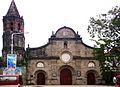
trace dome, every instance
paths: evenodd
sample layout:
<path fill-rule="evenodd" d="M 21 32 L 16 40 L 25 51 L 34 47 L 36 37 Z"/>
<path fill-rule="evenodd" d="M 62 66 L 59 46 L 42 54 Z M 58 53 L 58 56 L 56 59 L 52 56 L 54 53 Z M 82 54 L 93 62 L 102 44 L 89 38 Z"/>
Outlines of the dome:
<path fill-rule="evenodd" d="M 56 38 L 75 38 L 76 36 L 76 34 L 74 30 L 68 27 L 65 26 L 57 30 L 56 35 L 55 33 Z"/>

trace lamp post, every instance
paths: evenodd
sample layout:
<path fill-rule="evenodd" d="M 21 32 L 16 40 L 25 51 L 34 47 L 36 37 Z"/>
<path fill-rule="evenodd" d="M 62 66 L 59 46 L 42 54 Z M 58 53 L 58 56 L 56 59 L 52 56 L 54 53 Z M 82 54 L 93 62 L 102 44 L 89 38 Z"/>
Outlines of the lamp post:
<path fill-rule="evenodd" d="M 28 48 L 26 50 L 26 84 L 28 84 L 28 72 L 29 74 L 28 69 L 28 65 L 29 53 L 29 45 L 28 43 Z"/>
<path fill-rule="evenodd" d="M 12 33 L 11 38 L 11 54 L 13 54 L 13 39 L 14 35 L 24 34 L 28 34 L 28 32 L 23 33 L 25 32 L 20 32 L 18 33 Z"/>

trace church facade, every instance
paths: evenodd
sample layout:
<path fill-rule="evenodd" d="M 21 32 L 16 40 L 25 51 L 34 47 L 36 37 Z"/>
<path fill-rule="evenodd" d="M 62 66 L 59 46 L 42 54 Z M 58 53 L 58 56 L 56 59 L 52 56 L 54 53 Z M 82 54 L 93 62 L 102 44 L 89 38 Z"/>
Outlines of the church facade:
<path fill-rule="evenodd" d="M 29 48 L 29 58 L 28 67 L 28 71 L 30 75 L 31 81 L 35 84 L 54 84 L 59 85 L 57 84 L 65 85 L 69 85 L 88 84 L 98 84 L 100 79 L 100 75 L 99 62 L 94 59 L 93 50 L 95 48 L 90 47 L 83 43 L 82 39 L 78 33 L 74 33 L 76 32 L 72 29 L 68 27 L 65 26 L 57 30 L 55 34 L 53 33 L 49 39 L 49 41 L 46 45 L 36 48 Z"/>
<path fill-rule="evenodd" d="M 83 43 L 82 39 L 78 33 L 79 32 L 75 32 L 72 28 L 68 27 L 65 26 L 58 29 L 54 34 L 54 31 L 48 41 L 48 43 L 44 45 L 39 47 L 33 48 L 28 47 L 25 52 L 25 45 L 24 47 L 25 42 L 24 31 L 24 19 L 21 17 L 20 16 L 16 6 L 14 0 L 12 0 L 10 7 L 6 16 L 3 17 L 3 31 L 4 29 L 3 36 L 3 46 L 2 55 L 4 59 L 4 62 L 6 62 L 7 56 L 10 52 L 11 45 L 11 37 L 10 39 L 11 34 L 15 33 L 19 33 L 23 32 L 23 34 L 17 35 L 14 36 L 13 51 L 16 55 L 17 53 L 17 62 L 18 66 L 21 64 L 25 57 L 24 55 L 27 54 L 27 67 L 23 69 L 22 75 L 23 79 L 23 84 L 26 84 L 26 79 L 29 84 L 46 85 L 83 85 L 87 84 L 90 85 L 99 84 L 101 79 L 101 75 L 100 71 L 99 62 L 96 60 L 95 59 L 93 54 L 94 48 L 89 46 L 84 43 Z"/>

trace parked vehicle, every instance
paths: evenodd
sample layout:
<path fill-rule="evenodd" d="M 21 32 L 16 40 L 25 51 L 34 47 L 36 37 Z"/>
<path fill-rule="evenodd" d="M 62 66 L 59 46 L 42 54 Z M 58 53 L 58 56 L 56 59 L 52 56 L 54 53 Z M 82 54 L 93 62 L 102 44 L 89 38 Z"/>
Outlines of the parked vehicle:
<path fill-rule="evenodd" d="M 13 87 L 14 87 L 14 85 L 19 87 L 19 75 L 0 75 L 0 86 L 3 85 L 13 85 Z"/>
<path fill-rule="evenodd" d="M 120 75 L 117 75 L 117 76 L 113 78 L 113 80 L 115 83 L 115 87 L 120 87 Z"/>

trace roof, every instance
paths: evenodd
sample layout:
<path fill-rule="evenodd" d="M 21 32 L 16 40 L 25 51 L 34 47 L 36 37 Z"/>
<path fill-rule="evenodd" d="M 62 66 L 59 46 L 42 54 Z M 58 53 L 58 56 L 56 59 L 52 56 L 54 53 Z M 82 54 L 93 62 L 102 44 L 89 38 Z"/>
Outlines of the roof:
<path fill-rule="evenodd" d="M 56 31 L 55 35 L 54 32 L 51 37 L 50 39 L 49 37 L 49 42 L 46 44 L 42 46 L 33 48 L 30 48 L 30 50 L 34 50 L 41 49 L 47 47 L 50 43 L 51 45 L 51 41 L 54 40 L 58 41 L 59 39 L 59 41 L 64 40 L 62 41 L 69 40 L 74 40 L 79 42 L 77 43 L 80 43 L 84 45 L 84 46 L 89 48 L 94 49 L 94 47 L 89 46 L 84 43 L 83 43 L 82 39 L 78 33 L 79 32 L 76 33 L 73 29 L 69 27 L 64 26 L 60 28 Z"/>
<path fill-rule="evenodd" d="M 65 27 L 62 27 L 56 31 L 55 36 L 57 38 L 76 38 L 76 34 L 77 35 L 73 29 L 69 27 L 63 26 Z"/>
<path fill-rule="evenodd" d="M 7 13 L 6 16 L 13 16 L 20 17 L 20 16 L 15 3 L 14 0 L 12 0 L 11 4 Z"/>

